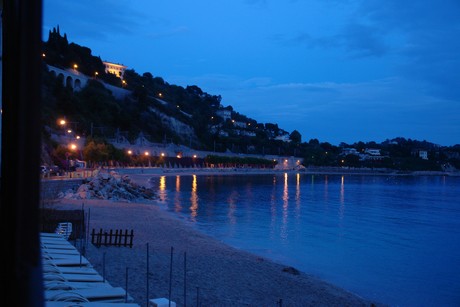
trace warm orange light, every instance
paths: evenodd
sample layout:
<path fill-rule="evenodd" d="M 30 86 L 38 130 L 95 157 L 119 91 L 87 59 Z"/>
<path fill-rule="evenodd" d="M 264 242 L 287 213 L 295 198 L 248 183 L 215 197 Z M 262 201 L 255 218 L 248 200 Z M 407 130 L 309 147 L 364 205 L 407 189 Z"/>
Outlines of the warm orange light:
<path fill-rule="evenodd" d="M 80 136 L 78 135 L 77 134 L 76 139 L 80 139 Z"/>
<path fill-rule="evenodd" d="M 76 150 L 77 149 L 77 145 L 75 144 L 70 144 L 70 149 L 72 150 Z"/>
<path fill-rule="evenodd" d="M 161 156 L 164 157 L 166 155 L 163 153 L 161 153 Z"/>
<path fill-rule="evenodd" d="M 73 130 L 69 129 L 68 128 L 67 133 L 72 133 L 72 131 Z"/>
<path fill-rule="evenodd" d="M 128 155 L 132 155 L 132 151 L 130 150 L 127 151 Z"/>
<path fill-rule="evenodd" d="M 145 151 L 144 155 L 147 156 L 149 156 L 149 152 L 147 151 Z"/>
<path fill-rule="evenodd" d="M 76 65 L 75 63 L 73 66 L 74 69 L 77 69 L 78 67 L 77 63 Z"/>
<path fill-rule="evenodd" d="M 59 121 L 59 125 L 64 126 L 66 123 L 67 122 L 63 119 L 62 119 L 60 120 Z"/>
<path fill-rule="evenodd" d="M 197 158 L 197 155 L 195 154 L 194 153 L 193 158 Z"/>

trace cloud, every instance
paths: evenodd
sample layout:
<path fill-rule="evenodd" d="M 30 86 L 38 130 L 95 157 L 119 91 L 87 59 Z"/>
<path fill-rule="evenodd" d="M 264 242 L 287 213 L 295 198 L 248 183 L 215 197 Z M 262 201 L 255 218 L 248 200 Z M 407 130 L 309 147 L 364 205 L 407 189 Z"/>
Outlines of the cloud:
<path fill-rule="evenodd" d="M 339 33 L 331 35 L 314 36 L 305 32 L 300 32 L 289 37 L 281 34 L 272 35 L 271 39 L 283 45 L 304 45 L 309 48 L 332 49 L 342 49 L 347 56 L 352 58 L 373 57 L 377 57 L 382 56 L 388 53 L 389 49 L 385 41 L 385 37 L 381 30 L 373 26 L 356 23 L 350 23 L 341 29 Z"/>
<path fill-rule="evenodd" d="M 440 95 L 447 99 L 460 100 L 460 82 L 458 78 L 458 72 L 460 68 L 460 59 L 458 55 L 460 44 L 458 37 L 460 37 L 460 2 L 453 0 L 448 0 L 435 3 L 429 0 L 411 1 L 387 0 L 383 6 L 380 0 L 363 1 L 356 13 L 362 16 L 379 29 L 386 29 L 387 40 L 394 40 L 393 54 L 402 58 L 394 65 L 404 77 L 424 82 L 428 91 L 435 95 Z"/>

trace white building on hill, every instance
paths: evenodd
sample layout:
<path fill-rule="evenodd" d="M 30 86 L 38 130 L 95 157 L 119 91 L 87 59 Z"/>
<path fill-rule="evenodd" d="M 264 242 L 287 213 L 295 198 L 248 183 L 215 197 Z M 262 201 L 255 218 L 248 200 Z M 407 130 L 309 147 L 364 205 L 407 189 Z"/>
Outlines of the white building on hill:
<path fill-rule="evenodd" d="M 105 72 L 114 74 L 118 77 L 122 79 L 125 71 L 127 67 L 121 64 L 113 63 L 105 61 L 103 61 L 103 63 L 105 66 Z"/>

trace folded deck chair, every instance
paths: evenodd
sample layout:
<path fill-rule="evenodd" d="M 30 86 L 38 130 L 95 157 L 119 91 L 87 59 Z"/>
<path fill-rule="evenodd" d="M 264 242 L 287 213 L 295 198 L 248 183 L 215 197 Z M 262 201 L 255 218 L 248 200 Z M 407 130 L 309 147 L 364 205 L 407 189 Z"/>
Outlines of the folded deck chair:
<path fill-rule="evenodd" d="M 72 232 L 72 223 L 68 222 L 61 222 L 63 223 L 59 223 L 55 231 L 55 233 L 62 235 L 66 240 L 68 240 Z"/>

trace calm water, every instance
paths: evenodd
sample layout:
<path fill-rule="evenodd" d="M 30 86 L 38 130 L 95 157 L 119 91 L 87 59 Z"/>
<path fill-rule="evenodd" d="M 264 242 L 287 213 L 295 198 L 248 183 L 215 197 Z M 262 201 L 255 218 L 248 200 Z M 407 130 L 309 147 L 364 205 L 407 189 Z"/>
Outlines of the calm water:
<path fill-rule="evenodd" d="M 195 176 L 189 175 L 155 178 L 152 184 L 158 188 L 161 206 L 194 224 L 200 230 L 231 245 L 277 261 L 314 275 L 362 296 L 395 306 L 460 306 L 460 177 L 437 177 L 333 175 L 280 174 L 276 175 L 212 176 Z"/>

